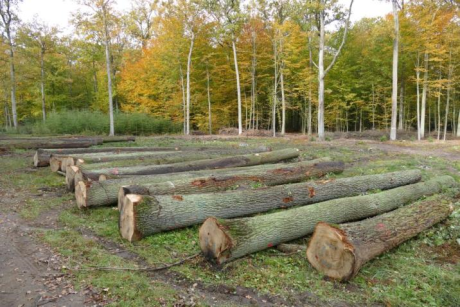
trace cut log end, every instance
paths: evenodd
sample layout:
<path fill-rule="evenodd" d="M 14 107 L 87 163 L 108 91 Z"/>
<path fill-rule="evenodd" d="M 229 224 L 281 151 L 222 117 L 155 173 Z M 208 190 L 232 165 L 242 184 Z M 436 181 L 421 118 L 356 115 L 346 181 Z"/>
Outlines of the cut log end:
<path fill-rule="evenodd" d="M 119 188 L 118 195 L 118 210 L 121 212 L 123 205 L 124 205 L 125 197 L 127 194 L 125 192 L 125 186 L 123 186 Z"/>
<path fill-rule="evenodd" d="M 77 166 L 80 166 L 84 164 L 86 162 L 82 159 L 77 159 L 75 163 L 76 163 Z"/>
<path fill-rule="evenodd" d="M 353 276 L 355 265 L 355 261 L 354 248 L 348 241 L 343 231 L 326 223 L 321 222 L 316 225 L 314 234 L 308 246 L 306 254 L 309 261 L 314 268 L 331 278 L 345 281 L 349 279 Z"/>
<path fill-rule="evenodd" d="M 80 209 L 88 207 L 87 206 L 87 188 L 85 182 L 81 181 L 77 183 L 75 187 L 75 196 L 77 204 Z"/>
<path fill-rule="evenodd" d="M 142 196 L 134 194 L 128 194 L 124 198 L 120 212 L 120 217 L 119 226 L 121 237 L 131 242 L 140 240 L 142 238 L 142 234 L 136 229 L 135 217 L 135 213 L 134 209 L 137 204 L 142 200 Z"/>
<path fill-rule="evenodd" d="M 50 160 L 50 167 L 52 172 L 58 172 L 61 168 L 61 159 L 55 157 L 51 157 Z"/>
<path fill-rule="evenodd" d="M 79 171 L 79 168 L 75 166 L 70 166 L 66 168 L 66 176 L 65 181 L 67 189 L 72 192 L 75 191 L 75 176 L 78 171 Z"/>
<path fill-rule="evenodd" d="M 75 164 L 74 158 L 70 157 L 66 157 L 68 158 L 63 158 L 61 164 L 61 170 L 66 173 L 67 167 L 74 166 Z"/>
<path fill-rule="evenodd" d="M 36 151 L 34 156 L 33 159 L 33 163 L 34 167 L 38 167 L 39 165 L 39 151 Z"/>
<path fill-rule="evenodd" d="M 98 181 L 103 181 L 107 180 L 107 175 L 103 174 L 101 174 L 100 176 L 99 174 Z"/>
<path fill-rule="evenodd" d="M 223 227 L 215 217 L 209 217 L 202 225 L 199 230 L 199 237 L 200 247 L 205 257 L 212 261 L 216 262 L 218 264 L 223 263 L 229 256 L 228 250 L 231 250 L 232 245 L 232 241 L 230 237 L 226 232 L 224 226 Z"/>

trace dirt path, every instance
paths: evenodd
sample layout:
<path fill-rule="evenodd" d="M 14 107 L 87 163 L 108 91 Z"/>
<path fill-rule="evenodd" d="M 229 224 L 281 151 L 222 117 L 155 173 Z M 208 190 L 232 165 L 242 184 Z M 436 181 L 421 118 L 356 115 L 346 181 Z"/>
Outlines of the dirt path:
<path fill-rule="evenodd" d="M 36 240 L 33 236 L 34 230 L 25 226 L 21 220 L 13 214 L 6 214 L 2 213 L 0 217 L 0 295 L 0 306 L 85 306 L 85 302 L 89 303 L 94 301 L 82 291 L 78 292 L 74 290 L 70 280 L 65 275 L 60 273 L 61 263 L 60 259 L 49 249 L 41 244 L 37 244 Z"/>

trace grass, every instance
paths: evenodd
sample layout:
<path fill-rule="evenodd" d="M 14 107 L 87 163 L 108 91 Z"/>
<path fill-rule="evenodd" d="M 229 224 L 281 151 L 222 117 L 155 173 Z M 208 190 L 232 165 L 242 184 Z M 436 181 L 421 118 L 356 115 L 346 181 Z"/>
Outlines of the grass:
<path fill-rule="evenodd" d="M 302 296 L 303 302 L 315 305 L 342 301 L 352 305 L 383 304 L 389 306 L 460 306 L 460 267 L 447 261 L 460 251 L 456 241 L 460 236 L 460 206 L 457 202 L 455 212 L 449 219 L 385 254 L 368 263 L 354 280 L 345 284 L 330 281 L 311 268 L 303 254 L 285 255 L 274 248 L 250 255 L 220 267 L 216 267 L 199 258 L 170 269 L 189 282 L 201 281 L 205 285 L 224 285 L 230 288 L 245 287 L 255 289 L 259 292 L 284 297 L 294 306 Z M 63 205 L 58 219 L 63 229 L 56 231 L 44 231 L 37 235 L 67 259 L 68 267 L 112 266 L 117 267 L 135 267 L 135 263 L 112 254 L 93 240 L 82 235 L 79 230 L 83 228 L 90 230 L 96 235 L 119 244 L 124 248 L 140 256 L 153 266 L 174 262 L 199 251 L 197 232 L 198 226 L 158 234 L 134 243 L 122 241 L 118 233 L 118 212 L 111 208 L 100 208 L 82 211 L 73 206 L 66 206 L 72 196 L 55 197 L 48 205 L 39 199 L 31 198 L 22 205 L 21 215 L 32 220 L 47 210 L 53 210 Z M 275 148 L 284 148 L 292 143 L 305 150 L 302 154 L 303 160 L 329 156 L 335 160 L 342 160 L 351 164 L 342 175 L 328 175 L 333 178 L 382 173 L 415 168 L 422 170 L 424 180 L 437 175 L 449 174 L 459 180 L 460 164 L 436 158 L 391 154 L 387 155 L 377 150 L 369 150 L 369 145 L 361 142 L 352 147 L 335 146 L 334 142 L 307 144 L 295 141 L 268 139 L 264 143 Z M 77 286 L 83 287 L 90 284 L 102 291 L 111 300 L 113 306 L 171 305 L 177 300 L 177 291 L 166 284 L 153 280 L 146 273 L 134 272 L 72 271 Z M 61 187 L 63 179 L 45 169 L 27 173 L 29 159 L 9 157 L 0 161 L 7 171 L 8 180 L 0 179 L 0 184 L 8 181 L 9 186 L 18 186 L 25 191 L 36 191 L 38 187 L 48 186 Z M 186 141 L 168 137 L 156 138 L 138 138 L 138 146 L 239 146 L 240 140 L 205 141 L 192 139 Z M 260 144 L 260 139 L 244 139 L 251 147 Z"/>

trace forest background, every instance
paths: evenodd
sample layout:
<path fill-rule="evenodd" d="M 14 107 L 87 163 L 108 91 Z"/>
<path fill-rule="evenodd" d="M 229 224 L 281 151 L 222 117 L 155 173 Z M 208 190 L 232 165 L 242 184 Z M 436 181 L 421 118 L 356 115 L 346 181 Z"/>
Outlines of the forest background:
<path fill-rule="evenodd" d="M 420 140 L 433 132 L 437 138 L 446 138 L 449 133 L 460 138 L 460 108 L 459 95 L 460 31 L 458 2 L 442 0 L 393 1 L 393 13 L 381 18 L 365 18 L 352 24 L 349 19 L 352 1 L 345 8 L 335 0 L 256 0 L 248 1 L 226 0 L 179 0 L 175 1 L 133 0 L 130 12 L 117 12 L 114 0 L 78 0 L 83 9 L 72 13 L 73 32 L 67 34 L 37 18 L 31 22 L 22 22 L 17 9 L 20 0 L 0 0 L 0 29 L 2 33 L 0 44 L 0 124 L 10 132 L 27 126 L 27 132 L 64 133 L 82 133 L 73 121 L 85 122 L 84 128 L 100 133 L 147 132 L 153 133 L 172 132 L 192 133 L 195 129 L 212 134 L 224 127 L 237 127 L 240 134 L 244 130 L 265 129 L 282 134 L 289 132 L 301 132 L 309 135 L 316 134 L 323 125 L 326 131 L 362 131 L 367 129 L 402 130 L 418 131 Z M 137 125 L 145 128 L 126 129 L 128 125 Z M 396 76 L 394 70 L 396 45 Z"/>

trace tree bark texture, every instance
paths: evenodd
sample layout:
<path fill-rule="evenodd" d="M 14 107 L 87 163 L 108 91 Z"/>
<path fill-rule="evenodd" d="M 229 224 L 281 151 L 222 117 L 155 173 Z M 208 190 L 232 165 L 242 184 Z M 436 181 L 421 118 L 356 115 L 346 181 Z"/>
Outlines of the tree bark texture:
<path fill-rule="evenodd" d="M 129 227 L 134 230 L 124 238 L 130 241 L 161 232 L 202 223 L 209 216 L 220 218 L 230 218 L 246 216 L 275 209 L 282 209 L 297 206 L 307 205 L 332 199 L 357 195 L 373 189 L 387 189 L 416 182 L 422 178 L 419 170 L 339 179 L 315 182 L 308 182 L 284 185 L 258 189 L 207 194 L 139 196 L 137 202 L 130 208 L 133 212 L 126 212 L 123 206 L 120 211 L 120 217 L 130 218 Z"/>
<path fill-rule="evenodd" d="M 211 217 L 204 222 L 199 231 L 199 238 L 201 250 L 207 258 L 220 264 L 261 250 L 311 234 L 317 222 L 340 223 L 358 220 L 377 215 L 393 210 L 422 197 L 439 193 L 446 189 L 457 185 L 456 181 L 450 176 L 440 176 L 425 182 L 405 186 L 374 194 L 332 200 L 308 206 L 301 207 L 270 214 L 238 219 L 228 220 Z"/>
<path fill-rule="evenodd" d="M 120 178 L 120 176 L 133 175 L 147 175 L 183 172 L 198 170 L 251 166 L 262 164 L 279 162 L 285 160 L 293 159 L 299 157 L 299 150 L 294 148 L 290 148 L 282 150 L 244 155 L 239 155 L 231 157 L 223 157 L 211 159 L 184 162 L 162 165 L 140 166 L 100 169 L 98 170 L 82 171 L 84 179 L 98 180 L 101 175 L 108 179 L 113 179 Z"/>
<path fill-rule="evenodd" d="M 306 253 L 308 260 L 314 268 L 329 277 L 343 281 L 347 281 L 356 276 L 364 264 L 406 241 L 448 217 L 453 209 L 453 205 L 442 201 L 439 196 L 436 200 L 418 202 L 372 218 L 357 222 L 340 225 L 334 225 L 322 222 L 318 223 L 316 227 Z"/>
<path fill-rule="evenodd" d="M 240 168 L 235 168 L 211 170 L 205 170 L 182 173 L 165 174 L 159 175 L 139 176 L 113 180 L 86 182 L 81 181 L 76 184 L 76 189 L 75 193 L 77 201 L 78 207 L 87 207 L 96 206 L 113 205 L 117 203 L 119 190 L 121 186 L 140 185 L 169 184 L 169 182 L 176 182 L 177 185 L 179 181 L 189 180 L 193 181 L 202 178 L 233 176 L 246 176 L 250 175 L 261 176 L 260 174 L 271 172 L 276 173 L 283 173 L 287 170 L 294 170 L 298 168 L 306 168 L 317 163 L 325 163 L 329 161 L 329 158 L 322 158 L 316 160 L 285 164 L 271 164 Z M 207 184 L 202 184 L 201 189 L 208 189 L 212 184 L 212 180 Z M 85 195 L 84 199 L 81 195 Z"/>

